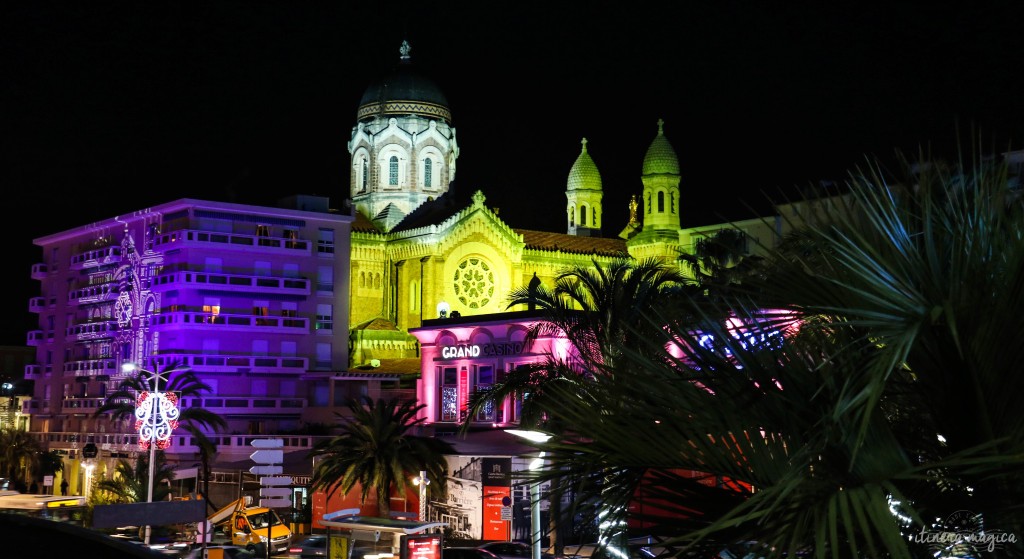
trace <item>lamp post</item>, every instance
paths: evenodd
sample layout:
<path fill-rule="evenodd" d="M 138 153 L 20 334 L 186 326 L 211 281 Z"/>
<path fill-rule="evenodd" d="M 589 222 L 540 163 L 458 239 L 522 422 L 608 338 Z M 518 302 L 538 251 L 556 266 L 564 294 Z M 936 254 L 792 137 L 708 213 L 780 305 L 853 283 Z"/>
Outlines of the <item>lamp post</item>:
<path fill-rule="evenodd" d="M 413 479 L 413 484 L 419 487 L 419 506 L 418 517 L 420 522 L 426 522 L 427 510 L 427 487 L 430 483 L 430 481 L 427 477 L 427 472 L 422 470 L 421 470 L 419 476 Z"/>
<path fill-rule="evenodd" d="M 92 479 L 92 475 L 95 464 L 89 463 L 84 464 L 85 474 L 85 479 L 83 495 L 86 499 L 87 503 L 90 496 L 91 491 Z"/>
<path fill-rule="evenodd" d="M 531 538 L 531 559 L 541 559 L 540 496 L 540 483 L 535 481 L 530 484 Z M 535 443 L 544 443 L 550 439 L 551 435 L 539 431 L 525 430 L 515 430 L 509 429 L 508 433 Z M 541 452 L 538 457 L 534 458 L 529 464 L 529 471 L 539 470 L 543 465 L 545 453 Z"/>
<path fill-rule="evenodd" d="M 122 364 L 122 370 L 127 373 L 138 371 L 149 375 L 149 390 L 139 394 L 136 401 L 136 427 L 139 432 L 139 444 L 141 449 L 149 451 L 147 504 L 153 502 L 156 448 L 166 448 L 170 443 L 170 437 L 177 424 L 179 413 L 176 396 L 172 393 L 163 393 L 159 392 L 160 373 L 139 368 L 133 363 Z M 149 545 L 151 540 L 152 526 L 147 524 L 145 528 L 144 544 Z"/>

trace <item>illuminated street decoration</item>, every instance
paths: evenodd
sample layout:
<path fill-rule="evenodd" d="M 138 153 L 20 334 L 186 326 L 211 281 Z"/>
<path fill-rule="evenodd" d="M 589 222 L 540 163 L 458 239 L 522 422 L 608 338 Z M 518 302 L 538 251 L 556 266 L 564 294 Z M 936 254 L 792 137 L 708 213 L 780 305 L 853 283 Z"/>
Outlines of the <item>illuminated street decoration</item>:
<path fill-rule="evenodd" d="M 114 315 L 120 328 L 125 328 L 129 325 L 133 312 L 133 306 L 130 298 L 127 292 L 121 291 L 114 305 Z"/>
<path fill-rule="evenodd" d="M 164 449 L 170 446 L 170 438 L 175 428 L 177 428 L 180 411 L 177 406 L 177 396 L 173 393 L 165 393 L 144 391 L 138 395 L 136 403 L 136 428 L 139 433 L 139 445 L 142 450 L 148 450 L 150 443 L 155 444 L 156 448 Z"/>

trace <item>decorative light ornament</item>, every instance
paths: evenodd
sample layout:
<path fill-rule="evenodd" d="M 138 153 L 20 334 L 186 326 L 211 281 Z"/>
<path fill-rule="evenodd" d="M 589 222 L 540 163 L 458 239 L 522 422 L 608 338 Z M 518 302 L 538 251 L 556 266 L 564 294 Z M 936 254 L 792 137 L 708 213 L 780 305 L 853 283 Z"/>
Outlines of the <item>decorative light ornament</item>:
<path fill-rule="evenodd" d="M 126 291 L 121 291 L 114 305 L 114 314 L 120 328 L 125 328 L 129 323 L 131 319 L 133 311 L 133 305 L 131 299 Z"/>
<path fill-rule="evenodd" d="M 155 444 L 156 448 L 164 449 L 170 446 L 172 432 L 177 428 L 180 412 L 177 397 L 174 393 L 165 393 L 144 391 L 137 396 L 135 413 L 136 419 L 135 426 L 139 433 L 139 445 L 142 450 L 147 450 L 151 444 Z"/>

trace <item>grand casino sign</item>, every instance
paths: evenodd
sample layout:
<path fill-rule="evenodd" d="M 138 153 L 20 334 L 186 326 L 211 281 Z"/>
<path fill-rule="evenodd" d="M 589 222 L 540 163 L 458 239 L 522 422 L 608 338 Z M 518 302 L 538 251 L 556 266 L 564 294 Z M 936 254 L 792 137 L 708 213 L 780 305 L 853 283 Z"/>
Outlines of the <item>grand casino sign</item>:
<path fill-rule="evenodd" d="M 489 358 L 515 355 L 519 355 L 525 352 L 526 347 L 524 342 L 506 342 L 504 343 L 480 344 L 463 344 L 447 346 L 442 346 L 440 354 L 442 359 L 481 358 L 479 357 Z"/>

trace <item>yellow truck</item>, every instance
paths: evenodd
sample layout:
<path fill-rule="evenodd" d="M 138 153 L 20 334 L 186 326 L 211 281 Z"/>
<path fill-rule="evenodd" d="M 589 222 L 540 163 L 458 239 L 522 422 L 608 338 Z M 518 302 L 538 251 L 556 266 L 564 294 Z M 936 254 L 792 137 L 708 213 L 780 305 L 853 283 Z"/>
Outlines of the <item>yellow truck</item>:
<path fill-rule="evenodd" d="M 284 523 L 273 509 L 252 505 L 252 497 L 245 496 L 230 503 L 208 517 L 206 524 L 206 542 L 211 542 L 213 533 L 222 533 L 233 545 L 242 546 L 251 551 L 261 550 L 265 549 L 262 544 L 268 544 L 272 554 L 287 552 L 293 537 L 290 528 Z"/>

